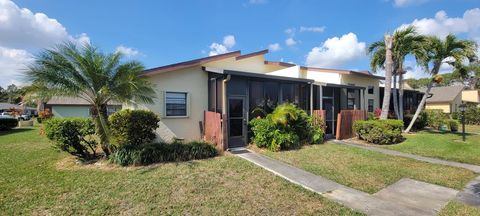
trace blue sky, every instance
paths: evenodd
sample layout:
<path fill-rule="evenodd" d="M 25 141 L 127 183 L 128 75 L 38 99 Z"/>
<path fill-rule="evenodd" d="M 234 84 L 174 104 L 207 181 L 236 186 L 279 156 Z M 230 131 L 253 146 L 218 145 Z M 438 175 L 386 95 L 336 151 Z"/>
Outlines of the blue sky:
<path fill-rule="evenodd" d="M 107 52 L 122 51 L 131 59 L 140 60 L 148 68 L 235 50 L 241 50 L 246 53 L 268 48 L 273 48 L 267 56 L 268 60 L 291 62 L 298 64 L 322 67 L 363 70 L 369 70 L 369 60 L 364 48 L 374 41 L 380 40 L 385 32 L 392 32 L 403 24 L 415 24 L 421 33 L 443 36 L 449 33 L 455 33 L 461 37 L 480 41 L 480 0 L 428 0 L 314 1 L 264 0 L 212 1 L 127 1 L 87 0 L 81 1 L 45 0 L 41 1 L 27 0 L 12 1 L 8 0 L 0 0 L 0 87 L 12 83 L 22 84 L 19 72 L 23 63 L 31 61 L 31 54 L 64 40 L 89 41 Z M 418 77 L 421 73 L 411 60 L 406 64 L 412 66 L 411 76 Z"/>

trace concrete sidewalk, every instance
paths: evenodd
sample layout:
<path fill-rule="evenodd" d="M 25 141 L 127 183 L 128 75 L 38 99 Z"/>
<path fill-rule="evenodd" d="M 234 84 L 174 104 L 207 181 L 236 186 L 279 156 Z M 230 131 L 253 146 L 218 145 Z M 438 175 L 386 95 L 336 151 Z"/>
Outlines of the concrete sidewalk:
<path fill-rule="evenodd" d="M 375 194 L 370 194 L 342 185 L 330 180 L 263 155 L 252 152 L 246 149 L 237 149 L 230 151 L 235 155 L 253 163 L 291 182 L 323 196 L 338 202 L 346 206 L 369 215 L 436 215 L 447 203 L 447 202 L 455 197 L 458 191 L 448 188 L 431 184 L 408 179 L 403 179 L 396 183 L 382 190 Z"/>

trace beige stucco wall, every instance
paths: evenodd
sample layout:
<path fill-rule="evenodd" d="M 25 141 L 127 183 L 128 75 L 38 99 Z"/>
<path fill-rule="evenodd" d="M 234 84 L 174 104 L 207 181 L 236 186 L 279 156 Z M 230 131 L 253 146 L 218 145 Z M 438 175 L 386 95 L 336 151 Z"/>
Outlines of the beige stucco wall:
<path fill-rule="evenodd" d="M 425 109 L 429 110 L 436 109 L 443 110 L 443 112 L 448 113 L 450 113 L 450 103 L 427 103 Z"/>
<path fill-rule="evenodd" d="M 480 90 L 466 90 L 462 91 L 462 100 L 466 102 L 480 103 Z"/>
<path fill-rule="evenodd" d="M 148 78 L 151 82 L 155 84 L 156 97 L 154 104 L 143 104 L 135 107 L 138 108 L 145 108 L 151 110 L 161 116 L 161 126 L 157 131 L 158 135 L 167 140 L 171 139 L 172 132 L 176 138 L 183 138 L 186 140 L 196 140 L 201 139 L 201 135 L 199 126 L 199 122 L 204 120 L 204 111 L 208 109 L 208 76 L 207 72 L 204 72 L 200 66 L 198 66 L 180 70 L 167 72 L 155 75 Z M 187 106 L 187 111 L 188 117 L 168 117 L 164 116 L 164 93 L 167 91 L 180 92 L 184 92 L 188 93 Z"/>
<path fill-rule="evenodd" d="M 211 62 L 204 64 L 205 67 L 209 67 L 218 68 L 226 70 L 240 71 L 244 72 L 265 73 L 271 72 L 277 70 L 285 68 L 280 66 L 274 65 L 269 65 L 264 63 L 265 59 L 263 55 L 258 55 L 260 56 L 255 56 L 239 60 L 236 60 L 235 57 L 225 59 Z"/>
<path fill-rule="evenodd" d="M 373 99 L 374 101 L 374 109 L 378 108 L 380 107 L 379 96 L 380 92 L 379 87 L 379 79 L 372 78 L 360 76 L 358 75 L 348 75 L 342 74 L 341 77 L 341 84 L 346 85 L 354 84 L 356 86 L 360 86 L 365 88 L 365 101 L 361 101 L 364 106 L 365 110 L 367 110 L 368 106 L 368 99 Z M 374 94 L 368 94 L 368 86 L 373 86 L 374 88 Z"/>

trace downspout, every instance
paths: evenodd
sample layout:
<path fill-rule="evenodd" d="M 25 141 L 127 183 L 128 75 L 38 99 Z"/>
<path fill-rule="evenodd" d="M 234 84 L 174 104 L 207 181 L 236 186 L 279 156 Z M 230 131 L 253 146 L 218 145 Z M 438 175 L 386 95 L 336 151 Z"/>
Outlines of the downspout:
<path fill-rule="evenodd" d="M 313 114 L 313 100 L 314 102 L 313 97 L 313 83 L 311 83 L 310 86 L 310 116 L 314 115 Z"/>
<path fill-rule="evenodd" d="M 226 86 L 227 86 L 226 83 L 231 80 L 231 76 L 229 73 L 226 78 L 221 82 L 223 82 L 222 97 L 222 103 L 223 105 L 222 110 L 222 114 L 226 115 L 227 114 L 226 111 L 227 103 Z"/>

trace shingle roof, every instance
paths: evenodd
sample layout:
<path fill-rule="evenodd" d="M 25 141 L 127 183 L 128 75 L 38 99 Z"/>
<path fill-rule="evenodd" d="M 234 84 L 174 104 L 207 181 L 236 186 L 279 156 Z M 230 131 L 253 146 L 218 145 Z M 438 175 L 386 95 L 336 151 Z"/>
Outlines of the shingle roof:
<path fill-rule="evenodd" d="M 444 87 L 433 87 L 430 92 L 433 96 L 427 99 L 427 103 L 452 102 L 459 94 L 460 94 L 465 87 L 463 86 L 448 86 Z M 422 92 L 425 92 L 425 89 L 421 89 Z"/>
<path fill-rule="evenodd" d="M 90 103 L 85 100 L 81 98 L 75 97 L 53 97 L 46 103 L 49 105 L 90 105 Z M 108 105 L 122 105 L 121 103 L 115 102 L 109 102 Z"/>

